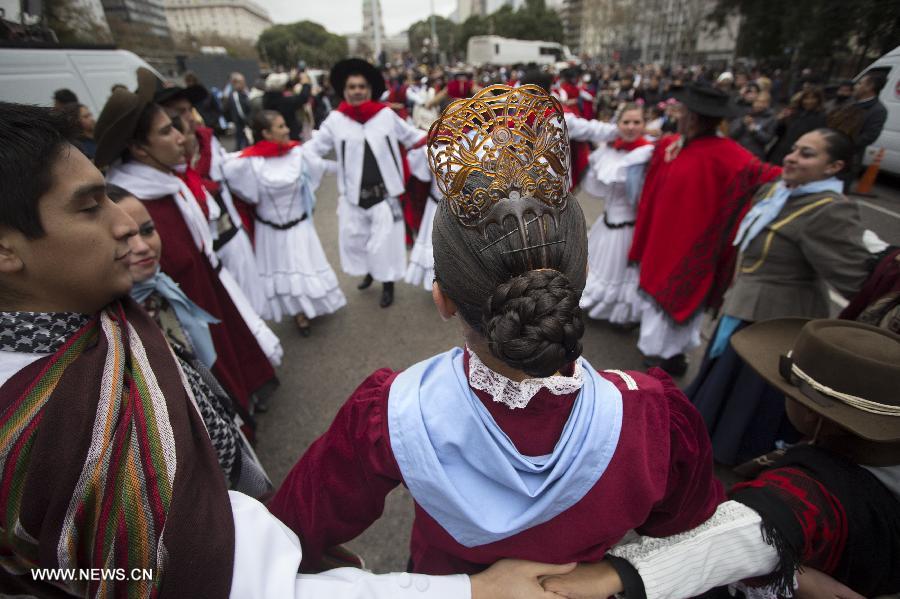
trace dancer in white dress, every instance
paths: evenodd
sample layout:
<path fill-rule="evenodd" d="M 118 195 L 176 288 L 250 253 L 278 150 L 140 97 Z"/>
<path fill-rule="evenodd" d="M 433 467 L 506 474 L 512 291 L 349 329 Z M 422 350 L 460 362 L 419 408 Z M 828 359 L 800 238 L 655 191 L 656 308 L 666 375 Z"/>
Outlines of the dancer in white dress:
<path fill-rule="evenodd" d="M 584 179 L 583 188 L 587 193 L 604 200 L 604 213 L 591 228 L 588 238 L 589 250 L 589 266 L 587 282 L 580 304 L 585 313 L 592 318 L 607 320 L 612 323 L 625 325 L 640 322 L 645 303 L 638 292 L 639 275 L 637 266 L 628 264 L 628 254 L 633 236 L 638 204 L 646 166 L 653 152 L 653 143 L 643 137 L 645 124 L 642 107 L 627 103 L 620 112 L 616 120 L 618 135 L 615 140 L 601 145 L 590 155 L 590 168 Z"/>
<path fill-rule="evenodd" d="M 433 222 L 441 195 L 427 160 L 427 147 L 422 146 L 409 151 L 407 157 L 411 175 L 419 180 L 429 184 L 429 192 L 420 227 L 410 255 L 404 279 L 407 283 L 421 287 L 431 294 L 434 277 L 434 261 L 432 243 Z"/>
<path fill-rule="evenodd" d="M 289 129 L 280 113 L 266 110 L 259 113 L 253 119 L 254 136 L 259 142 L 228 159 L 223 166 L 223 173 L 230 187 L 247 202 L 256 205 L 256 259 L 267 300 L 265 318 L 279 320 L 286 314 L 292 316 L 304 337 L 310 334 L 309 319 L 336 311 L 347 303 L 339 286 L 335 273 L 328 262 L 313 223 L 312 212 L 315 201 L 314 193 L 326 171 L 334 171 L 334 163 L 320 158 L 289 139 Z"/>

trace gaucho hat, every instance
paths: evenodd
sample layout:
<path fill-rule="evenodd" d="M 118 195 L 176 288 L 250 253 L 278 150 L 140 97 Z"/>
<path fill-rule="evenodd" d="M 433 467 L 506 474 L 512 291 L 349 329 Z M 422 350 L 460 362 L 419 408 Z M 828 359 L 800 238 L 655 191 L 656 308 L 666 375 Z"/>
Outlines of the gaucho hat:
<path fill-rule="evenodd" d="M 693 112 L 703 116 L 725 118 L 735 116 L 735 108 L 731 103 L 729 95 L 718 89 L 700 83 L 692 82 L 677 90 L 673 93 L 673 97 Z"/>
<path fill-rule="evenodd" d="M 772 385 L 800 404 L 862 438 L 878 442 L 900 442 L 900 336 L 886 330 L 858 322 L 845 320 L 785 318 L 755 323 L 734 334 L 730 342 L 741 358 Z"/>
<path fill-rule="evenodd" d="M 146 106 L 153 102 L 159 79 L 149 70 L 140 66 L 137 70 L 138 85 L 135 92 L 121 89 L 115 91 L 106 102 L 96 122 L 94 133 L 97 146 L 94 162 L 100 168 L 107 166 L 122 154 L 132 139 L 139 118 Z"/>
<path fill-rule="evenodd" d="M 372 99 L 378 101 L 386 90 L 384 78 L 378 69 L 370 63 L 360 58 L 350 58 L 338 62 L 331 68 L 329 80 L 334 90 L 342 97 L 347 79 L 350 75 L 359 74 L 365 77 L 369 84 L 372 90 Z"/>
<path fill-rule="evenodd" d="M 155 103 L 163 105 L 178 99 L 187 99 L 193 106 L 204 100 L 208 96 L 208 92 L 202 85 L 194 85 L 186 87 L 175 86 L 169 87 L 163 87 L 161 82 L 159 82 L 153 100 Z"/>

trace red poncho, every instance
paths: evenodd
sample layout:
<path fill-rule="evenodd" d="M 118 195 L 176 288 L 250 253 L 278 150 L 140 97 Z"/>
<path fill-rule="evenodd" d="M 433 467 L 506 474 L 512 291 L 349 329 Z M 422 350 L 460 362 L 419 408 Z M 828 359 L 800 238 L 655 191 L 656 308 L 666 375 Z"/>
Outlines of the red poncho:
<path fill-rule="evenodd" d="M 671 134 L 659 141 L 649 164 L 641 198 L 629 260 L 640 263 L 640 288 L 654 299 L 658 306 L 677 323 L 683 323 L 704 307 L 717 305 L 730 282 L 736 253 L 731 244 L 738 224 L 749 206 L 749 202 L 759 186 L 777 178 L 782 169 L 760 161 L 733 140 L 712 136 L 697 138 L 686 145 L 672 162 L 665 162 L 666 149 L 679 137 Z"/>

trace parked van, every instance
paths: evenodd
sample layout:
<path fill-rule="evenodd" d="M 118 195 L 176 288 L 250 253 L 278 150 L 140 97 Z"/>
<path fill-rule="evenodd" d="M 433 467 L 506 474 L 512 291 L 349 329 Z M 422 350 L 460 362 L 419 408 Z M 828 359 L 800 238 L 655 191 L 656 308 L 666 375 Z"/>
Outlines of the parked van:
<path fill-rule="evenodd" d="M 162 79 L 158 72 L 134 53 L 125 50 L 107 49 L 78 49 L 1 47 L 0 52 L 0 101 L 52 106 L 54 90 L 67 87 L 97 116 L 111 93 L 112 85 L 121 84 L 132 90 L 137 86 L 136 69 L 142 66 L 149 69 Z"/>
<path fill-rule="evenodd" d="M 486 64 L 498 65 L 525 64 L 531 63 L 548 65 L 563 61 L 573 60 L 571 53 L 567 47 L 555 42 L 513 39 L 490 35 L 473 36 L 468 40 L 467 53 L 467 64 L 478 66 Z"/>
<path fill-rule="evenodd" d="M 888 118 L 880 135 L 868 148 L 863 161 L 866 165 L 870 164 L 879 149 L 884 148 L 885 154 L 881 164 L 882 169 L 900 176 L 900 45 L 880 58 L 860 73 L 856 78 L 857 80 L 868 73 L 875 72 L 882 72 L 886 79 L 886 84 L 879 96 L 880 101 L 887 107 Z"/>

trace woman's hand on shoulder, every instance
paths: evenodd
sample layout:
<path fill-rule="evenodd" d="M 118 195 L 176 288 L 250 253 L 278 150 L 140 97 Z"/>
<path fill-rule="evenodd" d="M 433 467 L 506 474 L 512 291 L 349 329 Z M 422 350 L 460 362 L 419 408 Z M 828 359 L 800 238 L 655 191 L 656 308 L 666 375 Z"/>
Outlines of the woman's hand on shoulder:
<path fill-rule="evenodd" d="M 605 599 L 623 591 L 622 581 L 614 568 L 606 560 L 595 563 L 583 563 L 567 574 L 548 576 L 541 581 L 544 589 L 567 599 Z"/>
<path fill-rule="evenodd" d="M 559 599 L 560 596 L 544 589 L 541 585 L 541 580 L 547 577 L 564 575 L 570 572 L 575 568 L 575 564 L 552 565 L 520 560 L 507 559 L 499 561 L 483 572 L 471 576 L 472 599 Z"/>

